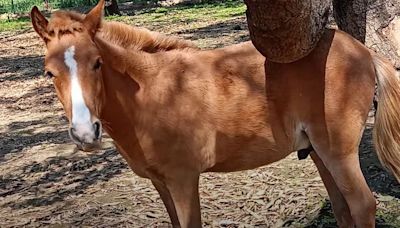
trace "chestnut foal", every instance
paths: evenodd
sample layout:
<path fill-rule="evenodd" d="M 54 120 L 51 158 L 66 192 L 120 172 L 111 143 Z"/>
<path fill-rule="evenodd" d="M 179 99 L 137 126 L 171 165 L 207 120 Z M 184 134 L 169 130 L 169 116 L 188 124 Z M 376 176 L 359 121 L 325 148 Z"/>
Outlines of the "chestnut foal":
<path fill-rule="evenodd" d="M 198 189 L 199 175 L 203 172 L 226 172 L 251 169 L 277 161 L 296 151 L 313 147 L 311 156 L 317 167 L 331 199 L 335 216 L 340 227 L 375 227 L 375 200 L 365 181 L 359 165 L 358 147 L 373 98 L 375 80 L 378 81 L 380 103 L 376 118 L 375 141 L 380 160 L 400 179 L 400 107 L 400 85 L 394 69 L 387 61 L 373 53 L 350 36 L 340 31 L 328 30 L 312 53 L 297 62 L 286 64 L 264 63 L 265 59 L 250 42 L 220 49 L 204 51 L 197 50 L 188 42 L 177 40 L 167 48 L 161 48 L 166 39 L 167 46 L 172 42 L 164 37 L 160 41 L 154 33 L 142 42 L 127 29 L 114 30 L 110 35 L 110 24 L 102 21 L 103 0 L 85 16 L 65 11 L 56 12 L 49 21 L 34 7 L 31 13 L 33 26 L 46 45 L 45 68 L 48 76 L 52 77 L 58 96 L 70 121 L 70 134 L 73 141 L 84 150 L 92 150 L 98 147 L 101 137 L 102 127 L 113 139 L 117 148 L 135 173 L 142 177 L 150 178 L 166 207 L 174 227 L 201 227 L 201 219 Z M 148 45 L 148 50 L 140 45 Z"/>

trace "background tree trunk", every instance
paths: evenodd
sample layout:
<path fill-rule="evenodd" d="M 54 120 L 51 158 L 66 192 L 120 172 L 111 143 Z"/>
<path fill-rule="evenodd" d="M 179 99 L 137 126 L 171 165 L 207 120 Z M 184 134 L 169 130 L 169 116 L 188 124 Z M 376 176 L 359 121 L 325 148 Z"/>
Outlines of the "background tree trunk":
<path fill-rule="evenodd" d="M 106 0 L 105 11 L 106 16 L 111 15 L 121 15 L 121 13 L 120 13 L 118 5 L 117 0 Z"/>
<path fill-rule="evenodd" d="M 333 0 L 333 17 L 335 18 L 337 26 L 362 42 L 365 42 L 366 46 L 390 59 L 397 69 L 400 69 L 400 0 Z"/>
<path fill-rule="evenodd" d="M 400 69 L 400 0 L 368 0 L 367 12 L 366 39 L 366 45 L 377 52 L 385 56 L 393 62 L 397 69 Z"/>
<path fill-rule="evenodd" d="M 285 63 L 295 61 L 307 55 L 315 46 L 319 40 L 322 34 L 328 18 L 331 0 L 306 0 L 302 1 L 296 0 L 245 0 L 247 7 L 246 15 L 252 41 L 256 47 L 269 61 Z"/>
<path fill-rule="evenodd" d="M 333 0 L 333 15 L 338 26 L 342 30 L 348 33 L 363 43 L 365 42 L 366 34 L 366 24 L 367 4 L 367 0 Z"/>

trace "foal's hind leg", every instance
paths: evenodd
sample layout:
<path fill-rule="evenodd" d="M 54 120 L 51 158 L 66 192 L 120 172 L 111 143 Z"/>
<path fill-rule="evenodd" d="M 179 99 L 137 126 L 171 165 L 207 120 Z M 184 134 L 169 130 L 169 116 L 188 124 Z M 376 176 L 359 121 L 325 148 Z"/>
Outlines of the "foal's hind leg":
<path fill-rule="evenodd" d="M 356 227 L 362 227 L 364 228 L 375 227 L 375 222 L 376 202 L 367 184 L 361 171 L 358 155 L 358 147 L 361 136 L 361 131 L 362 127 L 359 128 L 354 126 L 348 127 L 347 132 L 330 129 L 323 129 L 322 131 L 314 129 L 310 129 L 308 135 L 315 151 L 321 159 L 332 176 L 338 188 L 344 197 L 349 207 L 351 215 Z"/>
<path fill-rule="evenodd" d="M 334 212 L 335 217 L 340 228 L 346 228 L 355 227 L 351 216 L 349 207 L 348 207 L 347 203 L 342 194 L 339 190 L 335 182 L 330 173 L 325 166 L 322 161 L 314 151 L 309 154 L 310 155 L 316 166 L 318 170 L 324 184 L 328 192 L 329 197 L 332 203 L 332 207 Z"/>
<path fill-rule="evenodd" d="M 339 189 L 342 193 L 348 204 L 351 212 L 352 217 L 357 227 L 375 227 L 376 202 L 364 178 L 359 165 L 358 153 L 354 153 L 345 158 L 339 159 L 332 159 L 329 163 L 328 167 Z"/>

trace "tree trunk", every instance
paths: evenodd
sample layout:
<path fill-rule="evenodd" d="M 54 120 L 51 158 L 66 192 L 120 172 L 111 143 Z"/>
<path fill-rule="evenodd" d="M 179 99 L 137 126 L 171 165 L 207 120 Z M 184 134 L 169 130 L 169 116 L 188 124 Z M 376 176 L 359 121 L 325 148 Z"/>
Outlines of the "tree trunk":
<path fill-rule="evenodd" d="M 400 0 L 368 0 L 368 4 L 366 34 L 367 32 L 366 41 L 366 45 L 377 52 L 385 56 L 393 62 L 397 69 L 400 69 Z"/>
<path fill-rule="evenodd" d="M 113 15 L 121 15 L 121 13 L 120 13 L 118 5 L 117 0 L 106 0 L 105 9 L 105 14 L 106 16 Z"/>
<path fill-rule="evenodd" d="M 340 29 L 348 33 L 363 43 L 365 42 L 366 34 L 366 24 L 367 4 L 367 0 L 333 0 L 333 14 L 337 24 Z"/>
<path fill-rule="evenodd" d="M 270 61 L 284 63 L 295 61 L 305 56 L 315 47 L 321 36 L 324 28 L 327 22 L 331 0 L 245 0 L 247 7 L 246 15 L 251 38 L 256 48 Z"/>
<path fill-rule="evenodd" d="M 397 69 L 400 69 L 400 0 L 333 0 L 333 15 L 335 18 L 337 25 L 341 30 L 345 31 L 362 42 L 365 42 L 366 46 L 390 59 Z"/>

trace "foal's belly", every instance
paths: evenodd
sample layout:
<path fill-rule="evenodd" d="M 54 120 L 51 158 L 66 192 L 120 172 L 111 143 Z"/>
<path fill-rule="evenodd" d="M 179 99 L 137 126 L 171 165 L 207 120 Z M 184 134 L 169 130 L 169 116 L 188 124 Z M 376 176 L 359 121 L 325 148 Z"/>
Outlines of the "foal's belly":
<path fill-rule="evenodd" d="M 285 149 L 278 149 L 273 141 L 263 137 L 257 136 L 253 136 L 252 138 L 244 137 L 234 137 L 228 139 L 223 137 L 219 138 L 217 136 L 215 154 L 215 162 L 213 166 L 204 171 L 208 172 L 229 172 L 252 169 L 272 163 L 280 160 L 289 155 L 292 151 Z"/>
<path fill-rule="evenodd" d="M 294 124 L 289 128 L 277 126 L 273 129 L 267 124 L 256 133 L 252 135 L 246 134 L 239 134 L 232 136 L 220 133 L 216 133 L 215 148 L 211 154 L 213 154 L 214 160 L 213 166 L 207 169 L 206 171 L 219 172 L 228 172 L 252 169 L 278 161 L 286 157 L 291 153 L 309 147 L 310 143 L 307 137 L 301 128 Z"/>
<path fill-rule="evenodd" d="M 265 158 L 265 156 L 256 156 L 253 158 L 245 158 L 247 157 L 235 158 L 230 160 L 222 161 L 217 163 L 212 167 L 208 169 L 207 169 L 203 172 L 230 172 L 246 170 L 254 169 L 262 166 L 267 165 L 280 160 L 288 156 L 291 152 L 287 152 L 283 153 L 270 150 L 271 151 L 266 151 L 263 153 L 268 154 L 277 154 L 272 158 Z"/>

